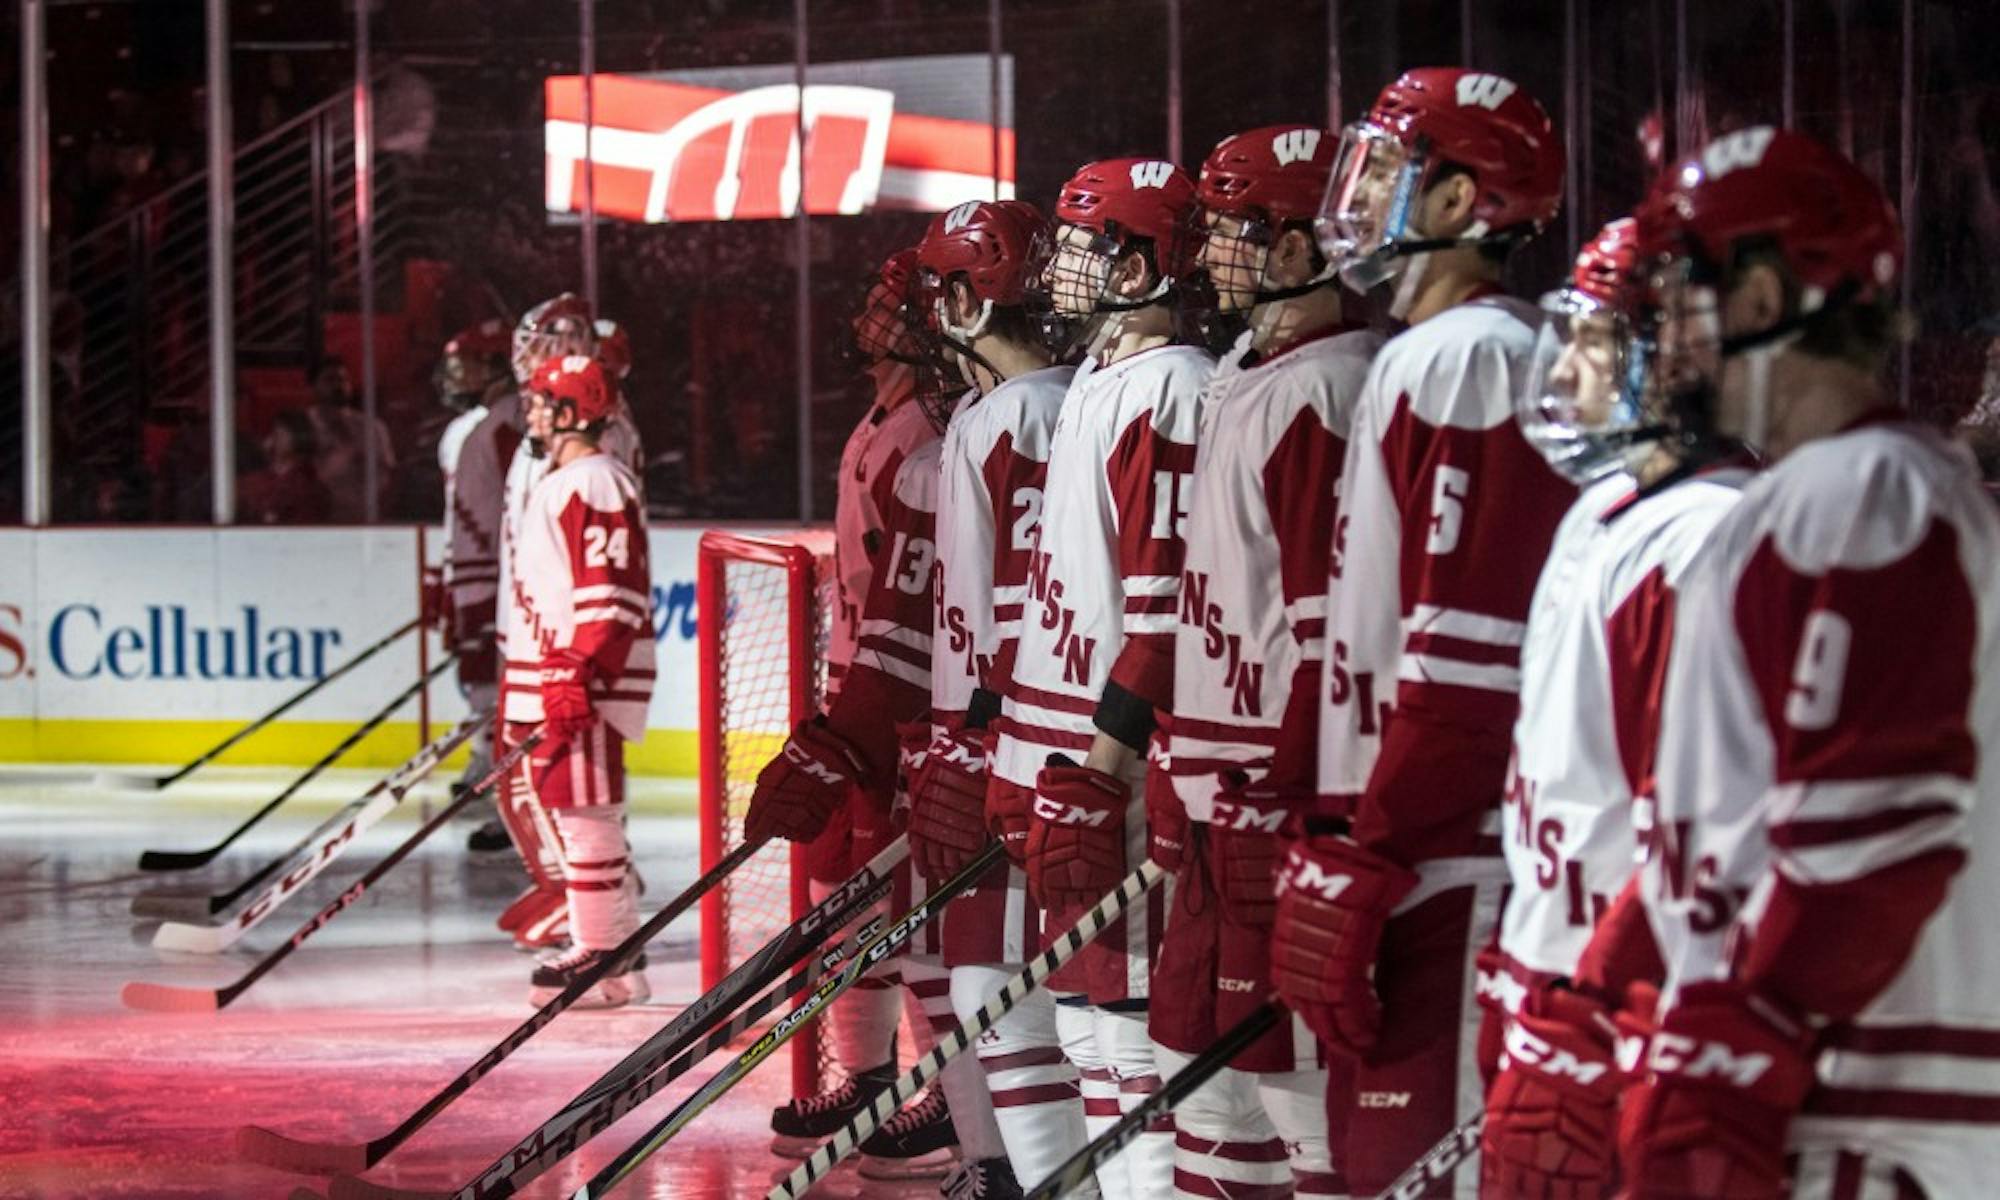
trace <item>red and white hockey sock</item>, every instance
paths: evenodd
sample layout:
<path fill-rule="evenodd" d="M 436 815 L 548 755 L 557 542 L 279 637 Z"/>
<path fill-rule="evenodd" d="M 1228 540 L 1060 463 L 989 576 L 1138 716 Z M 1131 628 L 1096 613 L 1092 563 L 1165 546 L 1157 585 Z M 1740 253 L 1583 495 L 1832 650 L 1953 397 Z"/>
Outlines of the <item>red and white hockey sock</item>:
<path fill-rule="evenodd" d="M 895 1039 L 901 1016 L 902 997 L 892 973 L 887 979 L 880 968 L 860 980 L 829 1005 L 823 1026 L 828 1053 L 844 1075 L 851 1076 L 896 1060 Z M 808 888 L 812 903 L 820 904 L 839 885 L 812 880 Z"/>
<path fill-rule="evenodd" d="M 1179 1197 L 1263 1198 L 1290 1195 L 1292 1178 L 1285 1146 L 1260 1102 L 1255 1075 L 1225 1066 L 1184 1099 L 1174 1108 L 1174 1192 Z M 1193 1057 L 1155 1043 L 1155 1063 L 1162 1078 L 1172 1079 Z"/>
<path fill-rule="evenodd" d="M 1333 1161 L 1327 1106 L 1328 1074 L 1323 1068 L 1277 1073 L 1263 1073 L 1256 1076 L 1260 1103 L 1289 1153 L 1294 1195 L 1302 1200 L 1345 1200 L 1351 1193 L 1345 1178 Z"/>
<path fill-rule="evenodd" d="M 1045 1178 L 1087 1142 L 1077 1071 L 1062 1050 L 1057 1033 L 1057 1007 L 1046 989 L 1035 989 L 973 1046 L 1005 1151 L 1018 1181 L 1028 1189 Z M 978 1010 L 1018 969 L 980 965 L 951 968 L 953 1006 L 963 1014 Z"/>
<path fill-rule="evenodd" d="M 1121 1117 L 1118 1077 L 1099 1045 L 1095 1010 L 1080 997 L 1059 997 L 1056 1007 L 1056 1026 L 1061 1042 L 1061 1050 L 1078 1072 L 1082 1097 L 1086 1140 L 1093 1140 L 1108 1131 Z M 1123 1153 L 1096 1170 L 1097 1182 L 1104 1200 L 1145 1200 L 1129 1191 Z"/>
<path fill-rule="evenodd" d="M 605 950 L 616 948 L 639 927 L 634 889 L 628 887 L 629 848 L 624 834 L 622 804 L 591 807 L 555 809 L 554 814 L 564 848 L 571 941 L 584 949 Z"/>
<path fill-rule="evenodd" d="M 942 1070 L 937 1083 L 950 1107 L 954 1128 L 964 1160 L 971 1161 L 1004 1156 L 1006 1152 L 993 1112 L 985 1078 L 975 1053 L 961 1053 Z M 910 1018 L 917 1033 L 919 1050 L 927 1054 L 941 1038 L 957 1028 L 959 1017 L 953 1010 L 953 979 L 937 955 L 923 954 L 904 958 L 901 972 L 908 1000 L 905 1008 L 915 1005 L 920 1011 Z"/>
<path fill-rule="evenodd" d="M 1093 1008 L 1096 1049 L 1116 1080 L 1119 1117 L 1142 1105 L 1161 1085 L 1144 1011 L 1130 1012 Z M 1170 1192 L 1174 1184 L 1174 1122 L 1171 1112 L 1156 1117 L 1110 1165 L 1114 1174 L 1122 1164 L 1127 1195 L 1137 1198 L 1163 1196 Z M 1100 1187 L 1104 1187 L 1104 1171 L 1100 1171 Z M 1110 1187 L 1104 1188 L 1107 1197 L 1111 1195 Z"/>

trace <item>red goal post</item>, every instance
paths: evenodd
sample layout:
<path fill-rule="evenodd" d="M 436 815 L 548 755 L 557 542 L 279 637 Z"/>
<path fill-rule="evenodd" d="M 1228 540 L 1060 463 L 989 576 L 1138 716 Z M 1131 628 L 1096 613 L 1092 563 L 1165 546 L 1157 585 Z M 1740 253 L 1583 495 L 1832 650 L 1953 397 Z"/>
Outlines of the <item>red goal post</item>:
<path fill-rule="evenodd" d="M 699 543 L 697 580 L 699 677 L 700 869 L 705 873 L 741 841 L 743 820 L 757 773 L 779 749 L 792 726 L 819 710 L 823 696 L 833 603 L 832 530 L 810 529 L 784 533 L 751 535 L 711 529 Z M 777 844 L 758 853 L 703 899 L 700 949 L 703 991 L 713 988 L 728 972 L 811 907 L 803 848 Z M 820 1090 L 823 1062 L 816 1021 L 792 1041 L 792 1094 L 803 1097 Z"/>

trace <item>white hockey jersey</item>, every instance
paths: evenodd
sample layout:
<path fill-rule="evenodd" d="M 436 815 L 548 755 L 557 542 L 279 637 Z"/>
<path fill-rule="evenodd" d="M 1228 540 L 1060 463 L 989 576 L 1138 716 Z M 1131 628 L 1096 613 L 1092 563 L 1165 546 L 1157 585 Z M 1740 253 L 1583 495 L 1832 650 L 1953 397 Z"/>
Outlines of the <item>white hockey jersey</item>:
<path fill-rule="evenodd" d="M 650 576 L 644 506 L 637 480 L 622 459 L 596 452 L 548 472 L 533 487 L 519 521 L 510 588 L 501 704 L 507 722 L 541 721 L 540 666 L 556 650 L 567 650 L 591 662 L 590 692 L 597 714 L 627 741 L 642 739 L 656 670 L 650 606 Z"/>
<path fill-rule="evenodd" d="M 1174 703 L 1168 743 L 1169 774 L 1191 820 L 1209 821 L 1220 770 L 1239 764 L 1271 762 L 1282 781 L 1311 789 L 1319 670 L 1324 646 L 1324 603 L 1335 494 L 1352 416 L 1370 361 L 1384 340 L 1374 331 L 1336 329 L 1243 369 L 1247 340 L 1219 364 L 1202 395 L 1174 659 Z M 1292 744 L 1281 748 L 1281 728 Z"/>
<path fill-rule="evenodd" d="M 944 434 L 937 528 L 939 579 L 930 697 L 933 722 L 952 728 L 962 725 L 975 688 L 987 686 L 996 667 L 1007 670 L 1017 648 L 1030 559 L 1041 520 L 1048 455 L 1056 418 L 1075 369 L 1055 366 L 1023 374 L 963 403 Z"/>
<path fill-rule="evenodd" d="M 1515 397 L 1525 380 L 1542 314 L 1531 303 L 1497 294 L 1458 305 L 1391 338 L 1375 359 L 1358 404 L 1342 476 L 1329 574 L 1326 682 L 1320 726 L 1320 793 L 1356 807 L 1355 834 L 1365 845 L 1412 864 L 1498 851 L 1492 839 L 1519 687 L 1519 655 L 1533 587 L 1555 529 L 1577 493 L 1527 442 L 1515 422 Z"/>
<path fill-rule="evenodd" d="M 467 639 L 484 633 L 489 638 L 495 625 L 506 476 L 521 438 L 521 406 L 518 396 L 511 393 L 480 409 L 484 415 L 469 429 L 446 471 L 446 522 L 448 542 L 443 573 L 459 630 Z M 440 461 L 443 466 L 444 442 L 440 442 Z"/>
<path fill-rule="evenodd" d="M 1791 1131 L 1794 1147 L 1842 1146 L 1902 1164 L 1930 1197 L 1989 1195 L 2000 1173 L 2000 944 L 1992 928 L 2000 901 L 2000 520 L 1967 455 L 1940 435 L 1886 415 L 1797 449 L 1745 489 L 1741 503 L 1721 522 L 1682 591 L 1657 754 L 1658 801 L 1640 886 L 1667 968 L 1667 1004 L 1681 983 L 1734 975 L 1828 1023 L 1818 1034 L 1817 1081 Z M 1966 857 L 1935 911 L 1927 911 L 1925 873 L 1959 852 Z M 1846 893 L 1833 920 L 1815 917 L 1814 890 L 1838 885 Z M 1791 916 L 1774 930 L 1763 922 L 1779 906 Z"/>
<path fill-rule="evenodd" d="M 1115 724 L 1135 706 L 1170 707 L 1172 647 L 1202 387 L 1215 367 L 1212 357 L 1197 348 L 1171 345 L 1146 350 L 1102 367 L 1088 362 L 1076 372 L 1060 408 L 1050 443 L 1041 525 L 1029 568 L 1027 604 L 1011 679 L 1006 681 L 994 774 L 1029 788 L 1051 753 L 1061 752 L 1081 762 L 1103 720 Z M 1132 702 L 1103 708 L 1111 685 Z M 1122 734 L 1143 746 L 1144 728 Z"/>
<path fill-rule="evenodd" d="M 551 472 L 551 459 L 533 454 L 523 437 L 516 446 L 506 472 L 502 503 L 497 577 L 500 593 L 504 596 L 510 593 L 513 551 L 518 525 L 534 486 Z M 644 457 L 638 432 L 623 401 L 607 423 L 599 439 L 602 451 L 626 467 L 637 485 L 643 479 Z M 506 643 L 510 610 L 504 603 L 497 614 L 497 626 L 503 647 Z M 640 512 L 644 513 L 643 484 Z"/>
<path fill-rule="evenodd" d="M 836 487 L 835 552 L 836 600 L 828 654 L 830 691 L 836 691 L 854 651 L 857 625 L 882 538 L 884 514 L 901 463 L 914 449 L 940 436 L 928 411 L 911 397 L 915 381 L 907 367 L 891 376 L 844 445 Z"/>
<path fill-rule="evenodd" d="M 1673 608 L 1680 581 L 1714 526 L 1736 501 L 1751 472 L 1734 465 L 1708 469 L 1641 495 L 1632 477 L 1618 474 L 1590 486 L 1562 519 L 1535 591 L 1522 652 L 1521 704 L 1500 824 L 1512 884 L 1501 922 L 1501 948 L 1511 974 L 1523 984 L 1572 975 L 1596 922 L 1636 869 L 1637 847 L 1630 816 L 1634 797 L 1644 788 L 1657 728 L 1658 695 L 1673 635 Z"/>

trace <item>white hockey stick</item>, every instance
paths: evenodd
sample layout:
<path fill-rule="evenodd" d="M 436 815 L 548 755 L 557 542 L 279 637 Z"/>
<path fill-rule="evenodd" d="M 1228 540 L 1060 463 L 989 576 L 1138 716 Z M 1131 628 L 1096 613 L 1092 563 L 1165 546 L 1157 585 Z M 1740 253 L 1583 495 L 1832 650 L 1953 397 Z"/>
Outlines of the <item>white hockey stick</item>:
<path fill-rule="evenodd" d="M 400 804 L 407 792 L 431 773 L 442 760 L 492 718 L 484 713 L 470 715 L 444 736 L 431 742 L 392 774 L 375 784 L 363 797 L 349 806 L 352 810 L 343 821 L 329 822 L 322 835 L 292 858 L 291 862 L 266 888 L 225 922 L 211 925 L 171 921 L 161 924 L 151 944 L 159 950 L 216 955 L 236 942 L 339 857 L 361 833 L 379 822 Z"/>

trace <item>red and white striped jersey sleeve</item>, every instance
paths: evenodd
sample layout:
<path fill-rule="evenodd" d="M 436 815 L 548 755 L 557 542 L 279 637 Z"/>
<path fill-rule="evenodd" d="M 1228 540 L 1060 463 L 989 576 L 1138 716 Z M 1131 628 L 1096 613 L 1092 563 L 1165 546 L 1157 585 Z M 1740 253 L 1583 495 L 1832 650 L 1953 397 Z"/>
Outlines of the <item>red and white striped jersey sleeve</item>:
<path fill-rule="evenodd" d="M 1389 857 L 1412 864 L 1497 850 L 1491 826 L 1500 800 L 1518 699 L 1520 649 L 1534 585 L 1556 528 L 1577 493 L 1526 441 L 1514 419 L 1515 393 L 1522 387 L 1540 315 L 1530 304 L 1506 296 L 1462 304 L 1393 338 L 1378 357 L 1364 391 L 1343 479 L 1330 600 L 1327 736 L 1322 738 L 1322 790 L 1351 796 L 1364 780 L 1355 815 L 1356 838 Z M 1380 707 L 1393 687 L 1393 710 L 1384 721 Z"/>
<path fill-rule="evenodd" d="M 929 707 L 933 654 L 933 629 L 937 573 L 936 520 L 941 458 L 940 443 L 934 438 L 904 457 L 882 510 L 884 546 L 877 556 L 858 624 L 856 652 L 839 695 L 828 706 L 826 722 L 860 749 L 871 770 L 862 785 L 885 802 L 892 786 L 897 755 L 896 722 L 915 720 Z"/>

